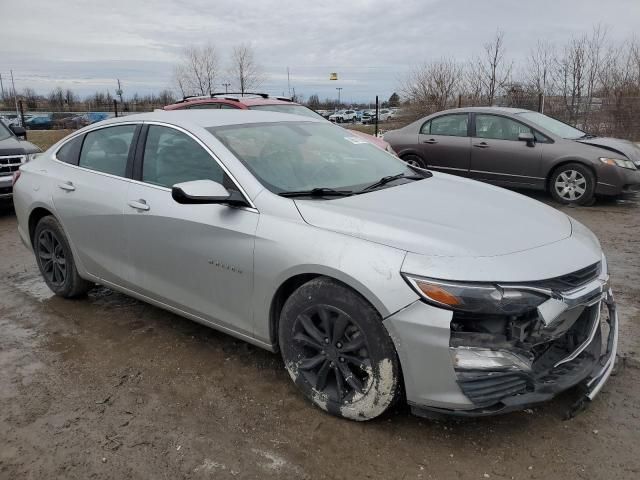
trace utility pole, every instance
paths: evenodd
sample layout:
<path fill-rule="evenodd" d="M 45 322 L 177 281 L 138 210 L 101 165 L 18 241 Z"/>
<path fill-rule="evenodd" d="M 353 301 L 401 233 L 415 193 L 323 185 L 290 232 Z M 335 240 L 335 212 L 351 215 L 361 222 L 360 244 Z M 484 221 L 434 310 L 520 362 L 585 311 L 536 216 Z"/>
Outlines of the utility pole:
<path fill-rule="evenodd" d="M 222 84 L 225 88 L 225 93 L 228 93 L 228 87 L 232 84 L 228 83 L 224 83 Z"/>
<path fill-rule="evenodd" d="M 14 99 L 16 111 L 16 114 L 19 118 L 19 111 L 17 97 L 17 93 L 15 87 L 14 79 L 12 70 L 10 70 L 13 90 Z"/>
<path fill-rule="evenodd" d="M 288 66 L 287 69 L 287 78 L 288 90 L 289 98 L 291 98 L 291 94 L 290 77 L 290 71 Z"/>
<path fill-rule="evenodd" d="M 340 106 L 341 102 L 340 98 L 341 96 L 341 90 L 344 88 L 342 87 L 336 87 L 336 89 L 338 92 L 338 107 Z"/>
<path fill-rule="evenodd" d="M 4 100 L 5 95 L 4 90 L 2 79 L 2 75 L 0 72 L 0 96 L 1 94 L 0 100 Z"/>
<path fill-rule="evenodd" d="M 122 104 L 123 102 L 123 92 L 121 86 L 120 80 L 118 78 L 117 81 L 118 87 L 116 91 L 116 95 L 118 95 L 120 99 L 120 103 Z"/>

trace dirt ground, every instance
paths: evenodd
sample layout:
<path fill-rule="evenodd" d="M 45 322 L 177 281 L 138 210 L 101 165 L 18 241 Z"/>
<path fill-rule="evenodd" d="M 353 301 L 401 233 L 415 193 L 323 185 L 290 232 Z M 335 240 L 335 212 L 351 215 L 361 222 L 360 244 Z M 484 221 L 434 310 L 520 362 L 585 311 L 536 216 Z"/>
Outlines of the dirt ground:
<path fill-rule="evenodd" d="M 44 151 L 57 142 L 68 135 L 73 132 L 73 130 L 65 129 L 61 129 L 57 130 L 29 130 L 27 133 L 27 137 L 28 141 L 39 147 Z"/>
<path fill-rule="evenodd" d="M 640 479 L 640 202 L 608 202 L 585 208 L 564 209 L 596 232 L 608 256 L 623 325 L 616 373 L 588 409 L 570 421 L 562 418 L 577 395 L 570 391 L 545 406 L 519 413 L 467 421 L 429 421 L 413 417 L 401 406 L 379 419 L 363 424 L 336 419 L 311 406 L 297 393 L 279 357 L 156 308 L 100 287 L 76 302 L 53 297 L 39 277 L 32 254 L 23 247 L 17 235 L 15 214 L 10 210 L 0 214 L 0 460 L 0 479 L 205 478 L 225 479 L 278 478 L 340 479 L 349 478 L 418 479 Z"/>

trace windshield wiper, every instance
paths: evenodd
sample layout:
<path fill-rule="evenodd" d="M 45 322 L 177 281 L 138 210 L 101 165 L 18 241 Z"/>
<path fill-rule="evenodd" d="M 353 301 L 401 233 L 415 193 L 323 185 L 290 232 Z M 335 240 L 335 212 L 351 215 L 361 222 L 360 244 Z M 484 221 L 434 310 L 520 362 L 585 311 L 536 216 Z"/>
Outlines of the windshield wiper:
<path fill-rule="evenodd" d="M 286 197 L 302 197 L 306 196 L 313 197 L 344 196 L 348 196 L 353 195 L 353 191 L 349 190 L 337 190 L 332 188 L 322 187 L 318 187 L 309 190 L 291 191 L 285 191 L 278 193 L 279 196 Z"/>
<path fill-rule="evenodd" d="M 588 139 L 596 138 L 596 135 L 591 134 L 587 133 L 586 133 L 582 136 L 577 138 L 579 139 L 577 140 Z"/>
<path fill-rule="evenodd" d="M 375 182 L 361 189 L 358 193 L 366 192 L 385 185 L 393 181 L 401 179 L 405 179 L 418 180 L 426 178 L 424 175 L 408 175 L 404 173 L 398 173 L 400 174 L 386 176 Z"/>

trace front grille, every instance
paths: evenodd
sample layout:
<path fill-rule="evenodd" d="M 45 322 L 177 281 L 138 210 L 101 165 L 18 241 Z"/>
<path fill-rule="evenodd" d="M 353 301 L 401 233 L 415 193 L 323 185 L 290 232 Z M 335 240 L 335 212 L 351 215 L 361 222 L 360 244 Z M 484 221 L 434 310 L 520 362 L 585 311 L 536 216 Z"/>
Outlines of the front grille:
<path fill-rule="evenodd" d="M 16 155 L 14 156 L 4 156 L 0 157 L 0 176 L 4 176 L 11 175 L 16 171 L 17 171 L 24 161 L 26 156 Z"/>
<path fill-rule="evenodd" d="M 0 196 L 7 195 L 12 193 L 12 187 L 1 187 L 0 190 Z"/>
<path fill-rule="evenodd" d="M 493 404 L 506 397 L 523 393 L 528 390 L 530 383 L 526 376 L 517 373 L 509 372 L 493 372 L 489 373 L 483 372 L 467 372 L 463 373 L 458 373 L 458 384 L 466 396 L 474 403 L 480 405 L 488 405 Z"/>
<path fill-rule="evenodd" d="M 531 282 L 527 282 L 527 285 L 551 289 L 557 291 L 565 291 L 574 289 L 586 284 L 598 277 L 599 276 L 602 263 L 598 262 L 594 264 L 574 272 L 558 277 L 546 280 Z"/>

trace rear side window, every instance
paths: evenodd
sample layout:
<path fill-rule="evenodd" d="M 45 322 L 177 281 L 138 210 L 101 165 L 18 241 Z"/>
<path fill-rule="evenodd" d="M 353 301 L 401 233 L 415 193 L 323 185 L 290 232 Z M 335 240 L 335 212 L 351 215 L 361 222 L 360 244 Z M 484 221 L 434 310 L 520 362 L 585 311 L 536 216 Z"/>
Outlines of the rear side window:
<path fill-rule="evenodd" d="M 210 154 L 191 137 L 173 128 L 151 125 L 148 132 L 144 153 L 142 181 L 169 188 L 178 183 L 196 180 L 209 179 L 224 184 L 225 172 Z"/>
<path fill-rule="evenodd" d="M 79 135 L 74 138 L 66 143 L 57 151 L 56 156 L 57 159 L 63 162 L 74 165 L 78 165 L 78 161 L 84 135 Z"/>
<path fill-rule="evenodd" d="M 419 133 L 430 135 L 457 136 L 466 137 L 468 132 L 468 114 L 452 114 L 434 118 L 424 124 Z"/>
<path fill-rule="evenodd" d="M 104 128 L 87 133 L 82 148 L 79 161 L 79 166 L 101 172 L 124 177 L 126 174 L 126 168 L 130 150 L 136 128 L 136 125 L 124 125 Z"/>

